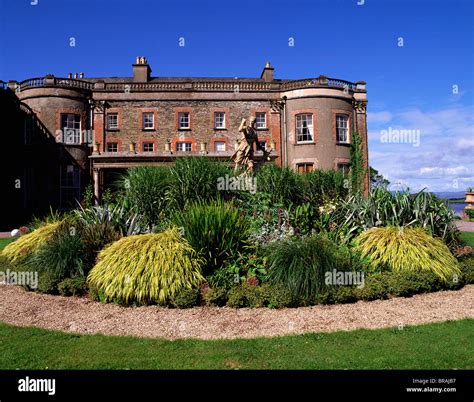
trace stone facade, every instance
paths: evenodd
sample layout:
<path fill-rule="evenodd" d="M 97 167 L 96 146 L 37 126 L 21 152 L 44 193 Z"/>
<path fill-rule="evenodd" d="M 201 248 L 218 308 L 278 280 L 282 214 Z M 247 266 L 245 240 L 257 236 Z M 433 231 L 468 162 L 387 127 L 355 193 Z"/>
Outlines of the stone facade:
<path fill-rule="evenodd" d="M 365 161 L 368 167 L 365 82 L 353 83 L 323 76 L 300 80 L 280 80 L 273 77 L 273 68 L 267 62 L 259 78 L 178 78 L 152 77 L 150 67 L 145 58 L 139 57 L 133 65 L 133 78 L 83 78 L 59 78 L 49 75 L 43 78 L 31 79 L 20 82 L 10 81 L 7 86 L 14 91 L 20 102 L 28 107 L 55 140 L 65 148 L 74 162 L 74 167 L 66 168 L 66 174 L 73 172 L 80 182 L 73 181 L 72 188 L 80 190 L 92 180 L 97 197 L 106 185 L 108 173 L 133 166 L 170 164 L 182 155 L 203 155 L 230 163 L 239 134 L 237 130 L 242 119 L 258 113 L 260 122 L 259 141 L 265 142 L 265 146 L 272 149 L 272 157 L 277 164 L 301 170 L 341 168 L 349 163 L 349 147 L 351 134 L 355 129 L 360 133 L 364 147 Z M 189 127 L 180 127 L 180 118 L 189 123 Z M 216 127 L 216 112 L 218 118 L 225 120 Z M 258 151 L 256 157 L 262 157 Z"/>

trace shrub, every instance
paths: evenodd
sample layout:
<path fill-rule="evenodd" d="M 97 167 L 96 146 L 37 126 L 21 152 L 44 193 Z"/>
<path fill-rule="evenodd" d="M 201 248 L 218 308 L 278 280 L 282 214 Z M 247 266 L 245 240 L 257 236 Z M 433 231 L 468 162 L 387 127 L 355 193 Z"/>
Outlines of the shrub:
<path fill-rule="evenodd" d="M 226 289 L 219 287 L 211 287 L 206 293 L 204 297 L 204 300 L 207 306 L 225 306 L 228 300 L 228 293 Z"/>
<path fill-rule="evenodd" d="M 146 227 L 141 216 L 131 211 L 126 199 L 120 203 L 114 204 L 105 204 L 101 206 L 95 206 L 88 208 L 80 208 L 73 211 L 73 216 L 79 221 L 85 225 L 98 225 L 107 224 L 111 226 L 122 235 L 128 235 L 137 234 L 145 231 Z"/>
<path fill-rule="evenodd" d="M 81 226 L 75 223 L 68 221 L 64 221 L 58 227 L 49 240 L 38 249 L 35 253 L 31 255 L 25 260 L 25 264 L 28 269 L 40 272 L 47 272 L 54 276 L 59 280 L 79 276 L 84 276 L 85 272 L 85 268 L 83 259 L 84 253 L 84 248 L 81 239 Z"/>
<path fill-rule="evenodd" d="M 82 295 L 86 293 L 86 281 L 84 277 L 77 277 L 75 278 L 67 278 L 60 282 L 57 286 L 60 295 L 65 296 L 77 296 Z"/>
<path fill-rule="evenodd" d="M 61 222 L 57 221 L 43 226 L 19 238 L 15 241 L 7 245 L 2 251 L 2 255 L 8 258 L 12 263 L 22 262 L 50 240 L 56 230 L 57 230 Z"/>
<path fill-rule="evenodd" d="M 85 274 L 95 265 L 97 255 L 105 246 L 118 240 L 121 238 L 120 233 L 114 229 L 112 225 L 108 223 L 102 223 L 94 224 L 85 225 L 82 231 L 81 238 L 84 248 L 83 261 L 84 259 Z"/>
<path fill-rule="evenodd" d="M 245 284 L 235 287 L 228 293 L 228 297 L 227 306 L 234 308 L 242 308 L 246 307 L 257 308 L 261 307 L 278 308 L 288 307 L 293 305 L 293 298 L 289 290 L 285 287 L 278 284 L 272 285 L 267 283 L 260 286 L 256 286 Z"/>
<path fill-rule="evenodd" d="M 301 195 L 300 184 L 300 176 L 291 169 L 286 167 L 282 168 L 272 164 L 267 164 L 258 170 L 256 175 L 258 192 L 263 192 L 269 194 L 272 203 L 287 206 L 293 203 L 298 203 Z"/>
<path fill-rule="evenodd" d="M 241 283 L 241 278 L 238 271 L 234 271 L 227 266 L 219 268 L 206 278 L 211 288 L 221 288 L 226 290 L 230 290 L 233 287 Z"/>
<path fill-rule="evenodd" d="M 460 266 L 460 267 L 464 282 L 467 284 L 473 284 L 474 282 L 474 256 L 470 256 L 470 257 L 465 258 L 461 261 Z"/>
<path fill-rule="evenodd" d="M 113 243 L 100 252 L 97 263 L 90 272 L 88 278 L 89 286 L 103 292 L 107 301 L 118 300 L 125 303 L 136 302 L 140 304 L 151 303 L 165 304 L 182 289 L 197 287 L 204 279 L 201 273 L 201 268 L 203 261 L 196 253 L 186 240 L 182 238 L 175 227 L 158 234 L 152 234 L 136 235 L 123 238 Z"/>
<path fill-rule="evenodd" d="M 325 171 L 320 169 L 305 173 L 301 176 L 302 188 L 302 197 L 303 203 L 307 203 L 316 208 L 330 201 L 341 199 L 347 197 L 348 191 L 342 171 L 332 170 Z"/>
<path fill-rule="evenodd" d="M 356 299 L 359 300 L 371 301 L 373 300 L 384 299 L 388 297 L 388 285 L 386 279 L 386 273 L 374 273 L 367 275 L 364 282 L 364 286 L 360 288 L 352 288 Z"/>
<path fill-rule="evenodd" d="M 325 273 L 334 269 L 343 271 L 350 268 L 350 258 L 346 250 L 331 241 L 326 237 L 322 235 L 316 235 L 311 237 L 297 238 L 272 243 L 266 247 L 266 251 L 269 263 L 269 280 L 273 283 L 280 283 L 289 289 L 294 299 L 298 299 L 302 298 L 308 300 L 315 298 L 325 287 Z"/>
<path fill-rule="evenodd" d="M 177 158 L 176 163 L 170 170 L 170 184 L 169 197 L 173 207 L 179 210 L 183 210 L 190 204 L 201 201 L 207 201 L 217 199 L 219 195 L 217 184 L 218 178 L 230 173 L 230 170 L 223 164 L 218 162 L 214 162 L 205 157 L 187 157 L 183 158 Z"/>
<path fill-rule="evenodd" d="M 372 266 L 380 271 L 388 269 L 396 272 L 401 271 L 432 271 L 446 282 L 451 281 L 454 275 L 460 275 L 459 267 L 456 260 L 450 252 L 446 245 L 439 239 L 435 239 L 428 234 L 421 228 L 401 228 L 388 227 L 384 228 L 373 228 L 364 232 L 356 238 L 357 243 L 356 250 L 360 252 L 363 256 L 367 256 Z"/>
<path fill-rule="evenodd" d="M 38 286 L 36 290 L 42 293 L 53 294 L 58 294 L 58 286 L 60 279 L 55 275 L 47 271 L 42 271 L 44 272 L 39 272 L 38 277 Z"/>
<path fill-rule="evenodd" d="M 173 296 L 171 297 L 170 302 L 171 305 L 177 308 L 189 308 L 193 307 L 197 305 L 199 301 L 200 292 L 199 289 L 194 288 L 192 289 L 183 289 L 178 292 Z"/>
<path fill-rule="evenodd" d="M 129 169 L 123 182 L 123 186 L 125 191 L 125 196 L 130 204 L 132 205 L 135 212 L 142 216 L 146 225 L 151 229 L 154 225 L 158 223 L 169 204 L 169 199 L 168 194 L 170 187 L 171 180 L 170 175 L 170 169 L 167 167 L 161 167 L 146 166 Z"/>
<path fill-rule="evenodd" d="M 231 204 L 219 200 L 206 204 L 200 202 L 189 207 L 187 211 L 175 213 L 171 218 L 174 224 L 184 229 L 184 236 L 192 246 L 206 261 L 203 270 L 206 275 L 210 274 L 214 271 L 219 268 L 234 255 L 243 249 L 246 244 L 250 233 L 248 220 L 241 215 L 240 211 Z"/>
<path fill-rule="evenodd" d="M 387 226 L 401 227 L 410 225 L 423 227 L 432 235 L 440 238 L 452 249 L 460 245 L 459 232 L 454 223 L 455 213 L 442 201 L 437 198 L 431 193 L 424 191 L 412 195 L 408 191 L 402 192 L 391 192 L 384 187 L 378 187 L 370 193 L 368 199 L 361 196 L 353 196 L 341 201 L 331 220 L 338 226 L 346 226 L 347 234 L 352 238 L 367 228 Z"/>

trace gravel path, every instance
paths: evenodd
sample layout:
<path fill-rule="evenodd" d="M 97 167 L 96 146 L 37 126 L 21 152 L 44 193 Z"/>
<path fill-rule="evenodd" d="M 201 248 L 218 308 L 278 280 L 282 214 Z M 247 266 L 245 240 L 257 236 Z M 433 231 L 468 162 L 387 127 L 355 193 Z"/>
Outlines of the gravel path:
<path fill-rule="evenodd" d="M 459 230 L 463 232 L 474 232 L 474 222 L 466 221 L 458 221 L 460 220 L 456 221 L 456 225 Z"/>
<path fill-rule="evenodd" d="M 224 338 L 245 338 L 294 334 L 310 332 L 328 332 L 361 328 L 377 328 L 460 319 L 469 317 L 474 318 L 474 284 L 457 291 L 446 291 L 419 295 L 409 298 L 393 298 L 388 300 L 339 305 L 318 306 L 275 310 L 263 308 L 259 309 L 241 309 L 198 307 L 184 310 L 163 308 L 155 306 L 133 307 L 123 307 L 111 304 L 106 305 L 83 298 L 54 296 L 27 292 L 18 286 L 0 285 L 0 321 L 19 326 L 34 326 L 47 329 L 86 334 L 99 333 L 109 335 L 127 335 L 143 337 L 157 337 L 169 339 L 188 338 L 213 339 Z"/>

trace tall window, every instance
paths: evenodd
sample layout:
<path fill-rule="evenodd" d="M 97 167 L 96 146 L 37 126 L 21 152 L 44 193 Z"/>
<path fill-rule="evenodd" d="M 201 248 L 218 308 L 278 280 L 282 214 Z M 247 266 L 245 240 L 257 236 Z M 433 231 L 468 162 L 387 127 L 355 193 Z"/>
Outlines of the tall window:
<path fill-rule="evenodd" d="M 179 152 L 191 152 L 192 150 L 192 143 L 190 142 L 177 142 L 176 145 L 176 151 Z"/>
<path fill-rule="evenodd" d="M 348 163 L 338 163 L 337 165 L 337 169 L 342 172 L 343 176 L 347 176 L 347 175 L 349 172 L 350 168 L 350 164 Z"/>
<path fill-rule="evenodd" d="M 223 112 L 215 112 L 214 115 L 214 128 L 219 129 L 224 129 L 225 127 L 225 113 Z"/>
<path fill-rule="evenodd" d="M 110 130 L 117 130 L 119 129 L 118 118 L 118 113 L 108 113 L 107 116 L 107 129 Z"/>
<path fill-rule="evenodd" d="M 142 114 L 142 125 L 143 129 L 147 129 L 151 130 L 154 129 L 154 113 L 152 112 L 147 112 Z"/>
<path fill-rule="evenodd" d="M 62 208 L 68 208 L 76 205 L 76 200 L 80 200 L 80 170 L 77 166 L 71 165 L 65 165 L 60 167 L 60 203 Z"/>
<path fill-rule="evenodd" d="M 190 119 L 189 112 L 179 112 L 178 116 L 179 122 L 179 129 L 189 129 L 190 127 Z"/>
<path fill-rule="evenodd" d="M 313 171 L 313 163 L 301 163 L 297 164 L 297 169 L 298 173 L 304 173 L 308 172 Z"/>
<path fill-rule="evenodd" d="M 143 152 L 154 152 L 154 143 L 152 142 L 144 142 L 143 145 Z"/>
<path fill-rule="evenodd" d="M 264 112 L 257 112 L 256 115 L 256 128 L 259 129 L 266 129 L 267 127 L 266 117 L 266 113 Z"/>
<path fill-rule="evenodd" d="M 296 142 L 313 142 L 313 114 L 297 114 L 296 117 Z"/>
<path fill-rule="evenodd" d="M 118 143 L 114 142 L 108 142 L 107 145 L 107 149 L 106 147 L 107 152 L 111 152 L 114 153 L 118 152 Z"/>
<path fill-rule="evenodd" d="M 336 115 L 336 142 L 339 143 L 347 143 L 349 142 L 348 133 L 348 116 L 346 115 L 338 115 L 340 114 Z"/>
<path fill-rule="evenodd" d="M 66 144 L 80 144 L 80 115 L 76 114 L 61 114 L 61 124 L 62 138 L 62 142 Z"/>
<path fill-rule="evenodd" d="M 226 143 L 223 141 L 216 141 L 215 144 L 215 151 L 218 152 L 225 152 L 226 150 Z"/>

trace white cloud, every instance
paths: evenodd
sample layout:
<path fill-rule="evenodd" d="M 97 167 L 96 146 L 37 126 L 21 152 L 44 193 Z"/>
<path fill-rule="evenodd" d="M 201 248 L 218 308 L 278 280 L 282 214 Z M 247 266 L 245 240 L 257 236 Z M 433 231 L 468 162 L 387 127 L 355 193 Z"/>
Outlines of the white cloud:
<path fill-rule="evenodd" d="M 380 112 L 368 112 L 367 115 L 368 122 L 369 124 L 374 123 L 385 123 L 391 120 L 392 118 L 392 113 L 388 111 L 382 111 Z"/>

